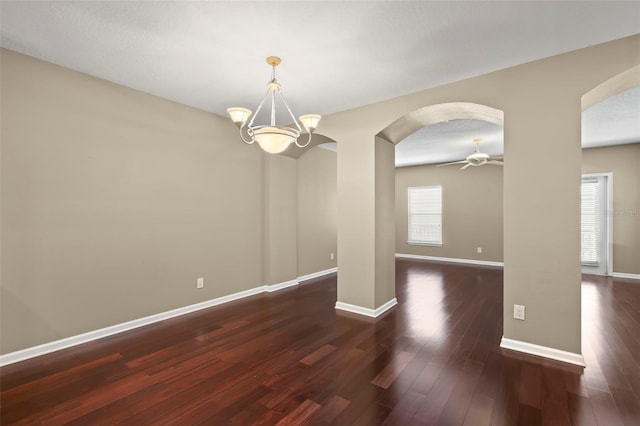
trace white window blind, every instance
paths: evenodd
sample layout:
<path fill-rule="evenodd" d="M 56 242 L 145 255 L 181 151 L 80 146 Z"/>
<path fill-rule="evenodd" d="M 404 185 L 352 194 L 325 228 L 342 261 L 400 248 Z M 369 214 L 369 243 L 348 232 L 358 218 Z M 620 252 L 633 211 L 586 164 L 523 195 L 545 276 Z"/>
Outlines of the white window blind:
<path fill-rule="evenodd" d="M 408 188 L 408 243 L 421 244 L 442 245 L 442 186 L 430 186 L 428 187 L 412 187 Z"/>
<path fill-rule="evenodd" d="M 599 208 L 598 181 L 595 179 L 583 179 L 581 186 L 581 260 L 582 264 L 598 264 L 600 259 L 599 248 L 599 224 L 601 221 L 599 218 Z"/>

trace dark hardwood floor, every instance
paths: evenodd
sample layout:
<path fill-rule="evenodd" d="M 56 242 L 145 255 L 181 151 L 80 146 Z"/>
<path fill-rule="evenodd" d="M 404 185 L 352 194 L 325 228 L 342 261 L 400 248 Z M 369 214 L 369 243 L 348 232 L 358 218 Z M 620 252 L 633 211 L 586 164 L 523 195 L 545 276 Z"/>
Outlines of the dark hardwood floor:
<path fill-rule="evenodd" d="M 583 276 L 583 330 L 585 369 L 499 349 L 502 328 L 502 269 L 402 260 L 397 261 L 397 307 L 377 322 L 335 313 L 336 275 L 305 282 L 297 287 L 209 309 L 1 368 L 1 424 L 247 425 L 251 424 L 430 425 L 640 425 L 640 282 L 589 276 Z"/>

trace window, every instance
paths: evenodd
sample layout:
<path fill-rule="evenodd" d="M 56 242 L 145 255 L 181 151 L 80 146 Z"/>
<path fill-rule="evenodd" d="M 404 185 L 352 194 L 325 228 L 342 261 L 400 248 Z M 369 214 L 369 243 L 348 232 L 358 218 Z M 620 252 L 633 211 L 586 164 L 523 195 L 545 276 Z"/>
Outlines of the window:
<path fill-rule="evenodd" d="M 442 245 L 442 186 L 430 186 L 428 187 L 412 187 L 408 188 L 408 244 Z"/>
<path fill-rule="evenodd" d="M 582 272 L 592 274 L 607 274 L 611 272 L 611 218 L 608 213 L 611 209 L 611 185 L 612 175 L 609 173 L 583 174 L 581 188 L 581 256 Z"/>
<path fill-rule="evenodd" d="M 598 181 L 595 179 L 583 179 L 581 187 L 581 263 L 589 265 L 599 265 L 599 259 L 598 230 L 599 226 L 598 214 L 599 212 L 598 199 Z"/>

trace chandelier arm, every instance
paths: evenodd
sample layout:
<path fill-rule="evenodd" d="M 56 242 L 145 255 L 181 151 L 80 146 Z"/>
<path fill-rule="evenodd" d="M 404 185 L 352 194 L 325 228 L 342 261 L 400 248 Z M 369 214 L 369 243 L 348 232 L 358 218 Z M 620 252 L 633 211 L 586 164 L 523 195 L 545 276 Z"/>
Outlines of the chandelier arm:
<path fill-rule="evenodd" d="M 272 66 L 271 79 L 267 85 L 267 91 L 253 114 L 245 108 L 229 108 L 228 111 L 231 118 L 239 128 L 240 137 L 245 144 L 252 144 L 257 141 L 261 148 L 268 153 L 280 153 L 293 141 L 298 148 L 303 148 L 310 145 L 312 135 L 321 116 L 313 114 L 303 115 L 300 122 L 294 115 L 282 93 L 280 84 L 276 79 L 276 66 L 281 62 L 279 57 L 269 56 L 266 61 Z M 269 124 L 255 125 L 256 120 L 268 98 L 270 102 Z M 276 115 L 276 96 L 279 96 L 290 118 L 285 118 L 286 114 L 280 113 L 281 117 Z M 284 125 L 277 125 L 276 121 L 278 117 L 286 122 L 290 119 L 294 125 L 290 126 Z M 304 144 L 298 140 L 303 133 L 307 133 L 307 139 Z"/>
<path fill-rule="evenodd" d="M 269 96 L 269 89 L 256 109 L 255 114 L 254 112 L 247 126 L 248 128 L 252 128 L 255 120 L 263 106 L 266 100 Z"/>
<path fill-rule="evenodd" d="M 299 133 L 303 133 L 303 130 L 291 110 L 283 96 L 281 92 L 282 91 L 278 91 L 280 98 L 285 106 Z"/>
<path fill-rule="evenodd" d="M 255 136 L 253 132 L 250 127 L 247 127 L 244 123 L 240 128 L 239 130 L 240 136 L 243 142 L 249 145 L 253 144 L 255 141 Z M 248 134 L 250 138 L 249 140 L 245 139 L 243 130 Z"/>
<path fill-rule="evenodd" d="M 307 147 L 310 143 L 312 137 L 312 133 L 310 132 L 306 134 L 308 135 L 307 140 L 305 144 L 301 144 L 298 142 L 298 138 L 295 139 L 295 145 L 301 148 Z"/>
<path fill-rule="evenodd" d="M 275 126 L 276 114 L 275 109 L 275 91 L 273 90 L 271 90 L 271 126 Z"/>

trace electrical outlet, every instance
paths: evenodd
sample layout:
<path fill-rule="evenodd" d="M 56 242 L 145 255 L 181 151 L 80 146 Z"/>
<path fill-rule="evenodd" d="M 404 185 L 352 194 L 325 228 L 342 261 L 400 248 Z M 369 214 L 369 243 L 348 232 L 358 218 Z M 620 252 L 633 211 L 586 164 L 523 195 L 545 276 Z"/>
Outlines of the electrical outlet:
<path fill-rule="evenodd" d="M 521 305 L 515 305 L 514 303 L 514 310 L 513 315 L 514 319 L 525 320 L 525 306 Z"/>
<path fill-rule="evenodd" d="M 478 254 L 482 253 L 482 247 L 477 247 L 477 253 L 480 253 Z"/>
<path fill-rule="evenodd" d="M 334 260 L 334 253 L 331 253 L 330 256 L 330 260 Z"/>
<path fill-rule="evenodd" d="M 198 289 L 202 289 L 204 286 L 204 278 L 202 277 L 198 278 L 197 279 L 197 287 Z"/>

